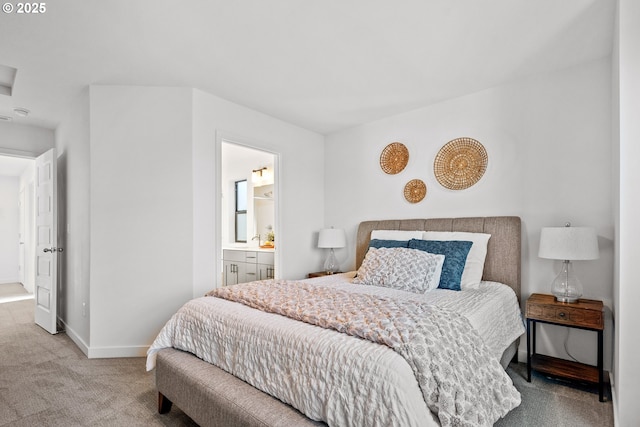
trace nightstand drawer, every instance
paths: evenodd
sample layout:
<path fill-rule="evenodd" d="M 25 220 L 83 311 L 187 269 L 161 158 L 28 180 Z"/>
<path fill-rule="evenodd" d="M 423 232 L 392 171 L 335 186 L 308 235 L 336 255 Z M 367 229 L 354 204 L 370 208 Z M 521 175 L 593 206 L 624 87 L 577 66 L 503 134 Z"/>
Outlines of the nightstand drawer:
<path fill-rule="evenodd" d="M 553 296 L 535 294 L 527 301 L 526 310 L 526 317 L 537 320 L 560 324 L 569 325 L 586 328 L 600 329 L 604 329 L 604 320 L 602 308 L 602 303 L 596 304 L 590 300 L 581 300 L 577 303 L 559 303 L 553 301 Z M 594 305 L 593 309 L 589 305 Z"/>
<path fill-rule="evenodd" d="M 531 305 L 527 307 L 527 317 L 531 317 L 540 320 L 546 320 L 554 322 L 570 324 L 581 326 L 599 328 L 602 324 L 602 311 L 575 309 L 568 307 L 562 307 L 560 308 L 551 306 Z"/>

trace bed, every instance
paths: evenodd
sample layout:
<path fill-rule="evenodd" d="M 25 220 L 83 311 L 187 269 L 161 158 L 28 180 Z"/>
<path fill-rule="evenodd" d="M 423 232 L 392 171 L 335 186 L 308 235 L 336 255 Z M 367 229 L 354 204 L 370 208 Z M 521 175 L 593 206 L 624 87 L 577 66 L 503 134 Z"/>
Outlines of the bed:
<path fill-rule="evenodd" d="M 149 352 L 148 368 L 155 367 L 159 412 L 166 413 L 174 403 L 201 426 L 296 426 L 361 424 L 366 425 L 440 425 L 442 420 L 436 418 L 420 395 L 411 390 L 419 384 L 407 385 L 413 372 L 410 366 L 398 361 L 396 352 L 378 344 L 261 311 L 227 300 L 222 306 L 216 306 L 218 323 L 231 322 L 229 331 L 254 328 L 232 322 L 250 312 L 257 324 L 274 324 L 277 332 L 265 332 L 256 345 L 239 338 L 240 346 L 258 346 L 261 350 L 257 364 L 237 363 L 239 348 L 233 351 L 216 349 L 189 335 L 190 343 L 178 345 L 181 349 L 171 348 L 173 341 L 161 333 Z M 509 294 L 515 303 L 517 314 L 509 314 L 520 322 L 520 329 L 495 334 L 510 343 L 486 344 L 487 348 L 504 368 L 516 353 L 518 338 L 524 331 L 519 311 L 520 289 L 520 252 L 521 242 L 520 219 L 516 217 L 456 218 L 367 221 L 359 224 L 356 243 L 356 267 L 361 268 L 372 241 L 372 232 L 379 230 L 461 232 L 489 234 L 482 274 L 483 290 L 456 293 L 448 291 L 427 293 L 453 307 L 466 304 L 449 299 L 469 294 L 467 301 L 482 299 L 490 289 Z M 295 352 L 301 336 L 311 328 L 321 335 L 313 339 L 324 344 L 325 335 L 342 340 L 336 358 L 343 361 L 342 365 L 356 365 L 359 377 L 355 380 L 347 381 L 354 390 L 331 389 L 296 373 L 298 368 L 315 378 L 326 377 L 328 382 L 354 374 L 342 372 L 334 373 L 323 366 L 323 360 L 300 362 Z M 314 289 L 320 285 L 342 289 L 352 285 L 353 273 L 311 280 Z M 307 396 L 299 402 L 288 394 L 297 388 L 315 398 L 325 396 L 317 403 Z M 496 326 L 503 322 L 489 322 L 482 339 L 491 343 Z M 380 384 L 368 384 L 379 374 L 384 379 L 382 395 L 369 395 Z M 360 361 L 364 354 L 384 361 L 379 367 L 369 368 L 365 361 Z M 499 310 L 481 307 L 466 317 L 480 317 Z M 375 294 L 386 295 L 397 291 L 374 287 L 359 287 Z M 283 351 L 290 362 L 272 361 L 269 353 Z M 216 361 L 224 370 L 194 355 L 207 359 L 206 352 L 218 353 Z M 214 332 L 220 342 L 231 338 L 236 332 Z M 198 310 L 218 299 L 207 297 L 198 300 Z M 275 375 L 261 383 L 260 375 Z M 344 413 L 346 406 L 357 415 Z M 283 363 L 298 364 L 289 369 Z M 410 294 L 407 298 L 411 302 L 417 298 Z M 296 344 L 287 350 L 288 341 Z M 270 390 L 281 386 L 286 391 Z M 293 402 L 299 410 L 284 402 Z"/>

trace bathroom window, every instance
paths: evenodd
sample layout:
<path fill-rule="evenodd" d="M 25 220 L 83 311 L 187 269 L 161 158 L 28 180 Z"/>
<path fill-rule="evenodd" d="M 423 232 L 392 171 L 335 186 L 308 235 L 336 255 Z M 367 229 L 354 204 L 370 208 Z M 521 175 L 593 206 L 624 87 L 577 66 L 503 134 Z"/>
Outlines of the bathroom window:
<path fill-rule="evenodd" d="M 245 243 L 247 242 L 247 180 L 235 181 L 235 241 Z"/>

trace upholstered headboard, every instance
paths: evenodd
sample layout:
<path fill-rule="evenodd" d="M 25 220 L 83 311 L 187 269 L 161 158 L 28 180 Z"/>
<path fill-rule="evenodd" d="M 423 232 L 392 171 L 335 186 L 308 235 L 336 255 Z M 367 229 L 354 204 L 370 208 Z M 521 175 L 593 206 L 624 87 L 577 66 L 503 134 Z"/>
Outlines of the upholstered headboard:
<path fill-rule="evenodd" d="M 513 288 L 520 301 L 521 271 L 521 221 L 519 217 L 505 216 L 500 217 L 439 218 L 435 219 L 410 219 L 367 221 L 360 223 L 357 234 L 356 251 L 356 268 L 359 268 L 367 251 L 372 230 L 411 230 L 434 231 L 457 231 L 487 233 L 492 235 L 488 242 L 487 255 L 482 280 L 501 282 Z"/>

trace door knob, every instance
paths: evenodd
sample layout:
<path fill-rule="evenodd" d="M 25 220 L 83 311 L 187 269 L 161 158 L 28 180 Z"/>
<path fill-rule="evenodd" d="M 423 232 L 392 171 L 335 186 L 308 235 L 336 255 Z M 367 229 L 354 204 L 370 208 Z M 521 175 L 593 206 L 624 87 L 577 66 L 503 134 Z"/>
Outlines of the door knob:
<path fill-rule="evenodd" d="M 50 248 L 44 248 L 43 251 L 44 252 L 46 253 L 49 252 L 53 253 L 57 251 L 58 252 L 63 252 L 63 248 L 57 248 L 54 247 Z"/>

